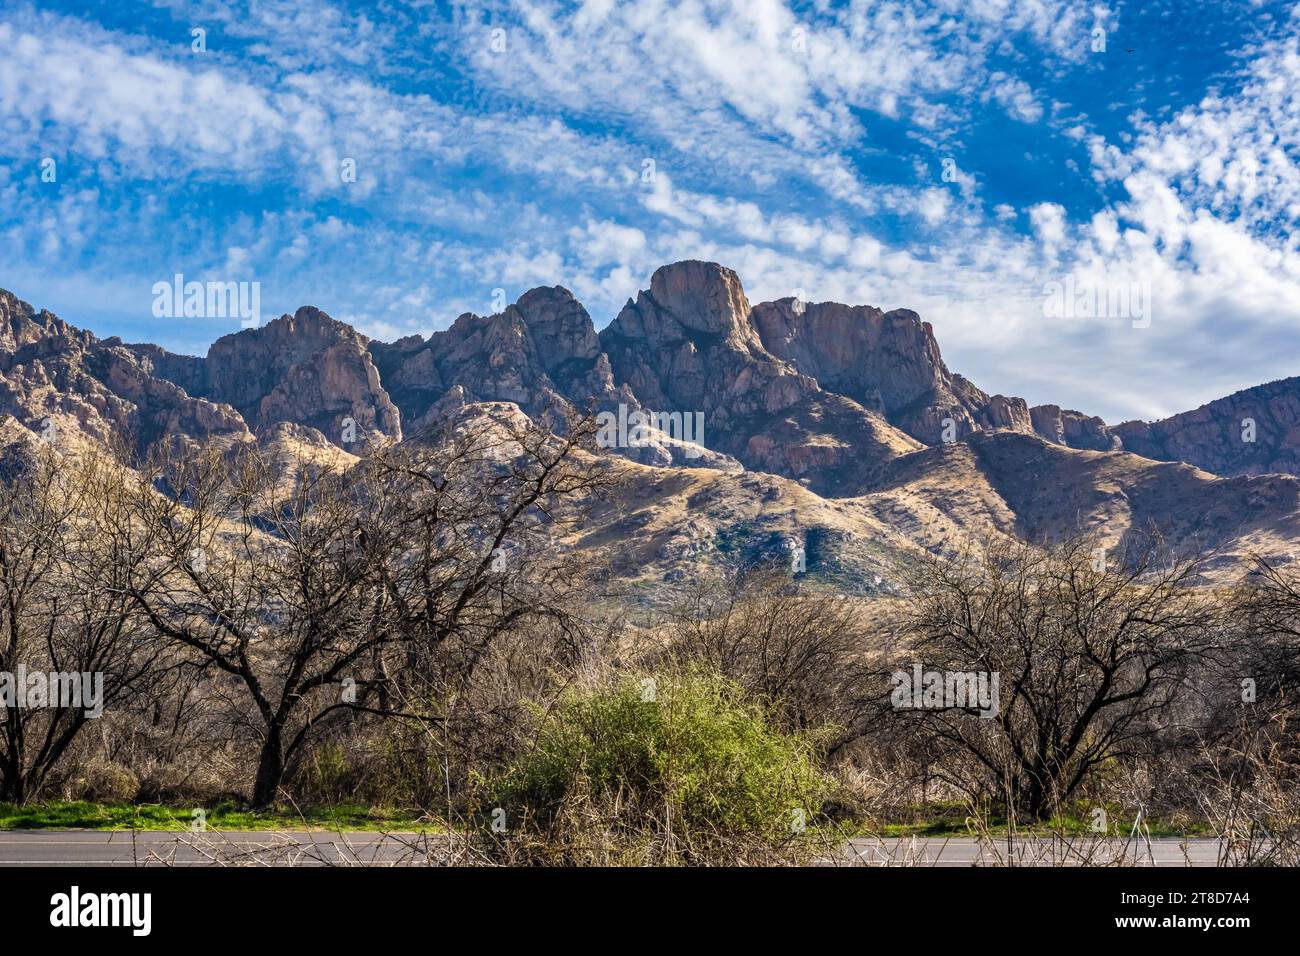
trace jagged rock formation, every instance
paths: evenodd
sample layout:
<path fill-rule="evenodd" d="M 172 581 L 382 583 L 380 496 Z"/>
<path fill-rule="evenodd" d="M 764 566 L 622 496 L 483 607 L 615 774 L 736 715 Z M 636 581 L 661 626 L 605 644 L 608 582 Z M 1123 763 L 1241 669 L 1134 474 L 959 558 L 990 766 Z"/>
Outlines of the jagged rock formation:
<path fill-rule="evenodd" d="M 449 330 L 370 346 L 378 368 L 412 434 L 442 414 L 451 389 L 461 388 L 464 402 L 509 401 L 535 416 L 580 411 L 650 411 L 682 416 L 700 412 L 706 425 L 703 450 L 685 447 L 696 438 L 654 431 L 646 442 L 611 449 L 646 464 L 754 468 L 801 478 L 822 491 L 857 480 L 887 459 L 921 447 L 850 398 L 820 389 L 815 381 L 767 352 L 750 321 L 750 308 L 736 274 L 713 263 L 683 262 L 658 270 L 647 290 L 598 336 L 589 315 L 568 290 L 558 287 L 535 288 L 496 316 L 460 315 Z"/>
<path fill-rule="evenodd" d="M 1052 442 L 1074 448 L 1094 450 L 1120 450 L 1123 446 L 1119 439 L 1099 417 L 1085 415 L 1078 411 L 1062 409 L 1058 406 L 1048 404 L 1033 407 L 1029 409 L 1034 432 Z"/>
<path fill-rule="evenodd" d="M 382 385 L 365 337 L 314 307 L 301 307 L 293 316 L 285 315 L 261 327 L 227 335 L 214 342 L 205 358 L 175 355 L 149 344 L 127 346 L 147 373 L 169 381 L 193 395 L 232 406 L 249 427 L 260 434 L 285 421 L 317 430 L 340 447 L 358 452 L 374 441 L 401 440 L 401 416 Z"/>
<path fill-rule="evenodd" d="M 648 427 L 641 442 L 622 441 L 610 451 L 647 465 L 756 470 L 795 479 L 819 494 L 842 495 L 866 488 L 894 462 L 926 448 L 989 431 L 1041 437 L 1058 446 L 1091 451 L 1130 451 L 1155 460 L 1184 461 L 1221 476 L 1300 470 L 1300 377 L 1259 386 L 1160 422 L 1115 424 L 1049 404 L 1029 408 L 1023 399 L 987 393 L 945 365 L 931 325 L 909 310 L 783 300 L 750 305 L 737 274 L 713 262 L 685 261 L 658 269 L 645 289 L 601 332 L 571 292 L 559 286 L 533 289 L 495 316 L 461 315 L 449 329 L 387 343 L 373 342 L 312 306 L 216 341 L 205 357 L 174 355 L 154 345 L 105 340 L 0 293 L 0 408 L 33 430 L 47 418 L 104 442 L 127 434 L 140 450 L 164 436 L 268 436 L 281 423 L 299 426 L 354 454 L 373 442 L 418 434 L 438 418 L 478 402 L 509 402 L 561 429 L 565 415 L 586 411 L 702 418 L 703 437 Z"/>
<path fill-rule="evenodd" d="M 920 448 L 920 444 L 853 399 L 821 389 L 816 381 L 766 350 L 751 319 L 751 309 L 735 272 L 713 263 L 687 261 L 656 270 L 649 290 L 639 294 L 599 336 L 617 380 L 626 383 L 644 406 L 657 410 L 702 412 L 711 432 L 705 442 L 735 457 L 747 467 L 801 479 L 816 490 L 827 493 L 859 481 L 890 459 Z"/>
<path fill-rule="evenodd" d="M 601 352 L 591 317 L 568 290 L 558 286 L 532 289 L 501 313 L 485 317 L 467 313 L 459 316 L 449 329 L 434 333 L 426 340 L 414 335 L 392 344 L 371 343 L 372 355 L 409 428 L 417 431 L 428 424 L 430 409 L 455 387 L 462 388 L 466 402 L 506 401 L 515 403 L 531 415 L 549 414 L 556 419 L 569 412 L 636 402 L 630 390 L 616 388 L 607 358 Z"/>
<path fill-rule="evenodd" d="M 1046 537 L 1082 528 L 1112 540 L 1130 530 L 1156 525 L 1175 543 L 1216 552 L 1212 573 L 1236 574 L 1252 553 L 1287 561 L 1300 547 L 1300 377 L 1266 384 L 1159 422 L 1110 425 L 1080 412 L 987 393 L 945 366 L 931 326 L 911 311 L 782 300 L 750 306 L 737 274 L 715 263 L 689 261 L 663 267 L 600 333 L 576 297 L 561 287 L 535 288 L 495 316 L 462 315 L 447 330 L 380 344 L 312 307 L 218 340 L 203 358 L 97 337 L 0 291 L 0 473 L 21 473 L 24 447 L 52 432 L 102 444 L 125 442 L 138 454 L 160 441 L 258 441 L 284 461 L 347 468 L 375 441 L 416 439 L 437 421 L 530 415 L 561 429 L 568 414 L 590 410 L 618 420 L 661 412 L 635 441 L 625 427 L 607 447 L 621 481 L 610 497 L 591 501 L 590 520 L 570 544 L 616 556 L 627 579 L 670 583 L 699 561 L 776 560 L 801 548 L 811 572 L 848 590 L 888 592 L 887 569 L 900 551 L 953 551 L 964 542 Z M 697 416 L 705 429 L 683 434 L 673 424 Z"/>
<path fill-rule="evenodd" d="M 1153 459 L 1185 461 L 1219 475 L 1255 475 L 1280 472 L 1300 474 L 1300 377 L 1292 377 L 1247 389 L 1167 419 L 1151 423 L 1132 421 L 1115 426 L 1112 430 L 1126 449 Z"/>
<path fill-rule="evenodd" d="M 135 352 L 115 339 L 101 340 L 89 332 L 77 329 L 47 311 L 38 312 L 6 291 L 0 290 L 0 413 L 9 415 L 37 434 L 53 436 L 70 429 L 102 444 L 120 443 L 139 453 L 161 438 L 249 437 L 245 422 L 233 408 L 192 396 L 175 383 L 155 376 Z"/>
<path fill-rule="evenodd" d="M 849 396 L 926 445 L 942 441 L 948 419 L 953 423 L 948 433 L 958 438 L 980 429 L 1003 428 L 1026 432 L 1034 429 L 1024 400 L 986 394 L 962 376 L 949 372 L 943 361 L 931 326 L 910 310 L 900 309 L 886 313 L 871 306 L 847 306 L 836 303 L 806 303 L 787 298 L 754 306 L 753 323 L 766 349 L 816 379 L 823 388 Z"/>
<path fill-rule="evenodd" d="M 339 445 L 361 447 L 371 441 L 401 438 L 400 415 L 383 386 L 367 347 L 368 340 L 349 326 L 308 305 L 256 329 L 248 329 L 222 337 L 211 346 L 203 365 L 203 383 L 197 394 L 233 405 L 254 429 L 261 430 L 280 422 L 293 422 L 315 428 Z M 348 430 L 351 440 L 342 437 Z"/>

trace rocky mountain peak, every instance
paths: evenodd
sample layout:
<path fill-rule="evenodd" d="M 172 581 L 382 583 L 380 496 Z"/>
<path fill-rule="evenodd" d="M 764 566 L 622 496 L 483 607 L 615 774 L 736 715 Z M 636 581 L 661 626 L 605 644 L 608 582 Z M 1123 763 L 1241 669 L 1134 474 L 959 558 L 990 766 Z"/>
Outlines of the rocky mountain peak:
<path fill-rule="evenodd" d="M 28 429 L 58 436 L 73 432 L 100 443 L 123 441 L 141 452 L 161 438 L 197 438 L 217 435 L 248 437 L 246 425 L 233 408 L 193 397 L 181 387 L 154 374 L 151 357 L 113 337 L 104 341 L 46 311 L 38 312 L 11 293 L 0 293 L 0 414 L 10 415 Z"/>
<path fill-rule="evenodd" d="M 755 339 L 749 321 L 751 308 L 738 276 L 734 271 L 717 263 L 695 260 L 685 260 L 660 267 L 652 276 L 648 295 L 660 309 L 670 315 L 686 329 L 707 334 L 746 340 Z"/>
<path fill-rule="evenodd" d="M 325 312 L 314 306 L 306 305 L 297 309 L 292 315 L 286 314 L 261 326 L 242 330 L 222 337 L 211 346 L 208 355 L 259 348 L 275 349 L 275 362 L 280 365 L 299 360 L 340 342 L 366 343 L 367 339 L 348 324 L 334 319 Z"/>
<path fill-rule="evenodd" d="M 1108 429 L 1118 445 L 1139 455 L 1155 459 L 1184 461 L 1217 474 L 1259 475 L 1278 472 L 1300 474 L 1300 377 L 1292 377 L 1255 386 L 1157 422 L 1129 421 Z"/>
<path fill-rule="evenodd" d="M 895 414 L 938 391 L 946 390 L 953 384 L 931 330 L 914 311 L 903 309 L 886 312 L 871 306 L 848 306 L 832 302 L 812 303 L 787 298 L 755 305 L 752 315 L 753 323 L 766 349 L 817 379 L 823 387 L 838 391 L 883 414 Z"/>
<path fill-rule="evenodd" d="M 38 312 L 29 304 L 7 290 L 0 289 L 0 350 L 14 351 L 47 338 L 77 338 L 85 345 L 96 340 L 91 333 L 82 331 L 70 325 L 52 313 L 45 310 Z"/>
<path fill-rule="evenodd" d="M 264 325 L 224 336 L 211 346 L 203 366 L 201 395 L 233 405 L 254 430 L 264 430 L 279 422 L 293 422 L 314 428 L 343 447 L 358 450 L 371 441 L 401 437 L 400 414 L 381 384 L 378 371 L 367 348 L 368 340 L 352 327 L 309 305 Z"/>
<path fill-rule="evenodd" d="M 1109 424 L 1080 412 L 985 392 L 945 365 L 933 328 L 913 310 L 786 299 L 750 305 L 737 273 L 715 262 L 688 260 L 663 266 L 599 335 L 584 305 L 562 285 L 533 288 L 495 315 L 463 314 L 446 330 L 377 343 L 316 307 L 306 305 L 263 326 L 223 336 L 203 359 L 93 336 L 0 290 L 0 409 L 28 427 L 50 415 L 61 416 L 93 438 L 130 432 L 146 444 L 164 432 L 283 435 L 282 422 L 303 426 L 353 454 L 465 404 L 508 402 L 558 428 L 571 410 L 654 413 L 703 421 L 703 439 L 663 434 L 655 450 L 611 449 L 649 464 L 668 462 L 717 467 L 714 458 L 695 453 L 700 444 L 729 464 L 795 478 L 818 493 L 844 494 L 891 461 L 983 431 L 1039 435 L 1055 445 L 1092 451 L 1131 451 L 1148 458 L 1189 462 L 1218 475 L 1300 472 L 1300 378 L 1261 385 L 1162 422 Z"/>
<path fill-rule="evenodd" d="M 570 362 L 591 363 L 600 354 L 600 344 L 591 318 L 587 311 L 570 291 L 560 286 L 535 288 L 527 292 L 512 306 L 527 327 L 543 366 L 549 371 L 556 371 Z"/>
<path fill-rule="evenodd" d="M 885 417 L 893 425 L 925 444 L 937 444 L 949 430 L 957 437 L 988 428 L 1032 432 L 1033 425 L 1026 403 L 1021 399 L 987 394 L 945 366 L 932 326 L 911 309 L 882 310 L 871 306 L 849 306 L 834 302 L 801 302 L 789 298 L 754 305 L 751 319 L 765 349 L 812 377 L 824 388 L 849 397 Z"/>
<path fill-rule="evenodd" d="M 615 381 L 627 385 L 645 407 L 664 413 L 700 413 L 713 431 L 705 439 L 706 446 L 729 454 L 749 468 L 795 477 L 823 490 L 839 487 L 852 472 L 859 475 L 920 446 L 857 401 L 822 389 L 814 378 L 766 349 L 751 321 L 751 308 L 735 272 L 715 263 L 685 260 L 655 271 L 648 291 L 640 292 L 599 335 L 608 356 Z"/>
<path fill-rule="evenodd" d="M 569 290 L 555 286 L 534 288 L 499 313 L 487 316 L 464 313 L 447 329 L 434 332 L 427 341 L 409 337 L 391 345 L 371 342 L 370 349 L 404 419 L 422 429 L 440 415 L 448 397 L 459 393 L 461 402 L 512 402 L 531 415 L 551 414 L 556 417 L 571 409 L 636 402 L 629 390 L 615 388 L 608 359 L 603 353 L 590 316 Z"/>

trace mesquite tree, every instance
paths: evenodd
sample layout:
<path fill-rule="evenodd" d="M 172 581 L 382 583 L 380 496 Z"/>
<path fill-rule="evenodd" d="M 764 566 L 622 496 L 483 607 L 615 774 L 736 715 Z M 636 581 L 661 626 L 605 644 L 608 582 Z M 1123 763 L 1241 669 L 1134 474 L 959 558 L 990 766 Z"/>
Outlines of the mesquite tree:
<path fill-rule="evenodd" d="M 398 640 L 378 568 L 393 560 L 399 541 L 393 497 L 362 468 L 347 472 L 302 461 L 278 462 L 252 443 L 226 453 L 216 447 L 160 459 L 137 486 L 136 504 L 141 515 L 158 529 L 158 546 L 151 559 L 136 566 L 130 588 L 132 598 L 159 634 L 186 654 L 190 663 L 242 693 L 231 698 L 230 719 L 254 736 L 259 752 L 251 795 L 255 807 L 274 801 L 286 774 L 315 729 L 342 712 L 374 711 L 372 700 L 386 650 Z"/>
<path fill-rule="evenodd" d="M 908 569 L 905 619 L 894 664 L 904 671 L 915 662 L 930 670 L 997 673 L 1000 687 L 997 714 L 987 719 L 951 703 L 892 711 L 895 719 L 914 720 L 924 734 L 947 748 L 949 760 L 940 763 L 940 774 L 962 789 L 1002 797 L 1033 820 L 1043 819 L 1073 794 L 1099 765 L 1132 757 L 1155 740 L 1161 720 L 1186 684 L 1190 671 L 1220 647 L 1225 637 L 1213 593 L 1191 587 L 1200 567 L 1199 560 L 1170 555 L 1157 540 L 1146 540 L 1117 554 L 1106 554 L 1095 540 L 1079 537 L 1044 547 L 1008 543 L 953 559 L 931 557 Z"/>
<path fill-rule="evenodd" d="M 377 450 L 350 467 L 328 467 L 308 461 L 277 461 L 255 444 L 166 456 L 144 475 L 136 499 L 138 509 L 159 532 L 157 553 L 136 568 L 129 594 L 159 633 L 189 656 L 191 665 L 220 675 L 241 693 L 232 701 L 231 718 L 252 734 L 260 750 L 250 798 L 256 807 L 271 803 L 315 735 L 337 719 L 362 714 L 435 722 L 445 719 L 412 691 L 432 653 L 453 649 L 459 670 L 471 669 L 493 638 L 529 615 L 547 613 L 557 574 L 548 560 L 524 560 L 522 544 L 561 498 L 587 487 L 588 465 L 573 464 L 587 428 L 577 427 L 560 439 L 532 424 L 487 419 L 446 429 L 424 442 Z"/>
<path fill-rule="evenodd" d="M 128 595 L 129 568 L 148 550 L 149 530 L 131 524 L 125 481 L 129 472 L 109 456 L 95 452 L 66 453 L 48 445 L 32 447 L 19 444 L 7 448 L 0 485 L 0 669 L 9 685 L 9 697 L 0 710 L 0 799 L 21 804 L 39 795 L 79 736 L 106 712 L 137 705 L 155 688 L 162 675 L 165 650 Z"/>

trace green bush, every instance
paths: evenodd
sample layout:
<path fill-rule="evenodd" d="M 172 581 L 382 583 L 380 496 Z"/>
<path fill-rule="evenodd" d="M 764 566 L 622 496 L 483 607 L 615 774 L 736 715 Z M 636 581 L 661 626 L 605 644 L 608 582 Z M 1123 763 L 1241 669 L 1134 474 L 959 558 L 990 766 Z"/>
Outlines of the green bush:
<path fill-rule="evenodd" d="M 506 812 L 505 848 L 558 862 L 754 862 L 775 853 L 805 848 L 833 782 L 818 768 L 819 747 L 825 735 L 792 735 L 777 728 L 764 705 L 715 672 L 695 668 L 682 673 L 627 677 L 613 687 L 567 691 L 550 710 L 537 713 L 536 744 L 488 787 L 488 799 Z"/>

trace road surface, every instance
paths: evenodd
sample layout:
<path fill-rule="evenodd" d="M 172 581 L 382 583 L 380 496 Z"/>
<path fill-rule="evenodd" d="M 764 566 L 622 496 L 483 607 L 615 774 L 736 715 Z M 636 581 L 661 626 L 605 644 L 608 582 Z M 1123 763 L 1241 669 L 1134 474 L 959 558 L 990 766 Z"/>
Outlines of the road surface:
<path fill-rule="evenodd" d="M 342 834 L 326 831 L 257 831 L 223 832 L 34 830 L 0 832 L 0 866 L 224 866 L 257 865 L 299 866 L 358 865 L 387 866 L 446 862 L 448 838 L 444 835 L 360 832 Z"/>
<path fill-rule="evenodd" d="M 0 866 L 238 866 L 242 865 L 377 866 L 426 865 L 464 859 L 464 846 L 457 836 L 454 856 L 447 835 L 364 832 L 341 834 L 323 831 L 237 832 L 218 833 L 35 830 L 0 832 Z M 1214 866 L 1222 854 L 1218 839 L 1194 839 L 1160 838 L 1128 842 L 1110 839 L 1077 838 L 1068 842 L 1046 838 L 988 842 L 969 838 L 926 838 L 854 839 L 842 848 L 842 857 L 825 861 L 830 864 L 880 866 L 1071 865 Z"/>
<path fill-rule="evenodd" d="M 971 838 L 918 837 L 889 839 L 853 839 L 844 848 L 844 861 L 852 865 L 897 866 L 1049 866 L 1114 865 L 1176 867 L 1217 865 L 1224 849 L 1217 838 L 1161 838 L 1125 840 L 1098 837 L 1003 839 L 981 841 Z"/>

